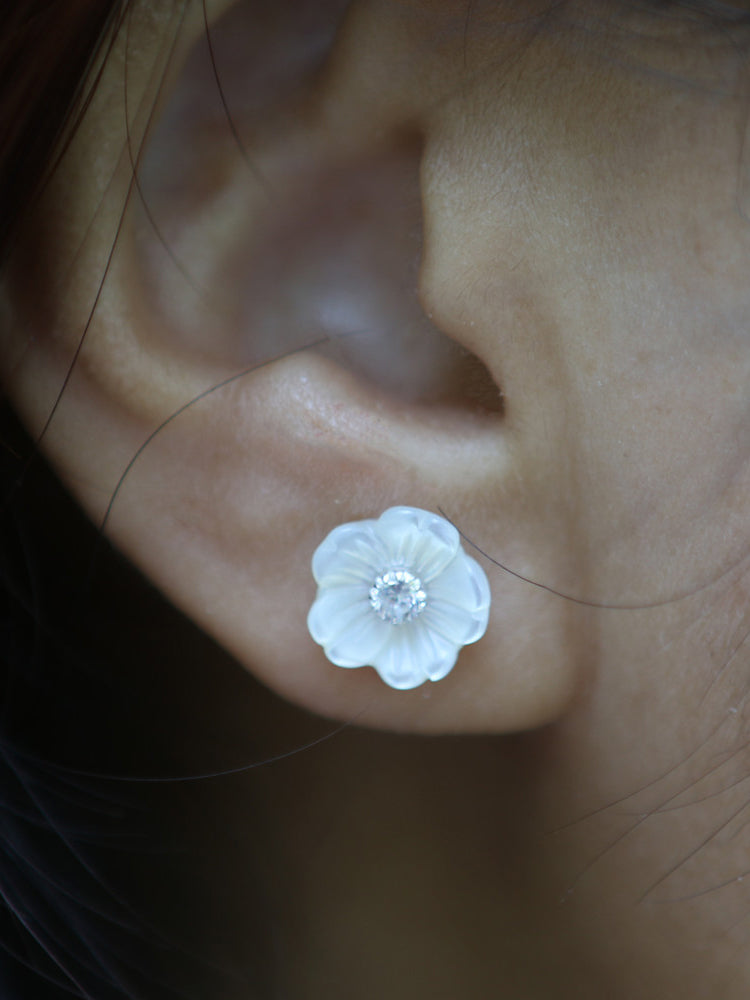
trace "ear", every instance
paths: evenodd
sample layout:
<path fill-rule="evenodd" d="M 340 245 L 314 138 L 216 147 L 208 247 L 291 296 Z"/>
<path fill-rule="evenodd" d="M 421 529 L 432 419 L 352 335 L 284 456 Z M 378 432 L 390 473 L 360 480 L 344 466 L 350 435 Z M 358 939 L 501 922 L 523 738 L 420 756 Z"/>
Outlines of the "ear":
<path fill-rule="evenodd" d="M 383 81 L 404 75 L 403 63 L 387 65 L 398 23 L 380 25 L 378 87 L 362 79 L 364 33 L 354 14 L 343 25 L 321 4 L 330 46 L 323 71 L 317 50 L 290 68 L 275 53 L 291 51 L 282 34 L 298 29 L 292 8 L 254 24 L 252 51 L 243 48 L 242 73 L 262 82 L 262 100 L 232 97 L 231 41 L 237 35 L 236 11 L 222 27 L 211 12 L 211 52 L 201 18 L 157 20 L 146 5 L 135 5 L 103 69 L 96 92 L 27 229 L 6 277 L 7 329 L 2 366 L 13 403 L 63 478 L 94 520 L 164 593 L 273 690 L 316 713 L 369 725 L 412 731 L 507 731 L 542 725 L 558 717 L 571 702 L 587 652 L 579 642 L 586 610 L 511 575 L 469 547 L 488 573 L 494 603 L 484 639 L 463 651 L 449 678 L 406 693 L 386 688 L 371 669 L 343 670 L 331 665 L 309 636 L 305 620 L 316 590 L 309 566 L 314 549 L 332 528 L 402 503 L 444 513 L 480 548 L 526 576 L 564 580 L 574 575 L 567 551 L 546 543 L 568 529 L 558 516 L 539 529 L 545 491 L 525 495 L 500 394 L 501 351 L 495 335 L 476 333 L 464 293 L 461 309 L 438 292 L 429 247 L 420 247 L 423 215 L 442 233 L 451 219 L 421 158 L 430 135 L 428 79 L 414 78 L 390 89 Z M 431 301 L 439 302 L 445 330 L 428 318 Z M 420 254 L 424 256 L 424 307 L 417 292 Z M 456 245 L 456 270 L 473 267 Z M 225 74 L 220 93 L 212 69 L 212 59 Z"/>

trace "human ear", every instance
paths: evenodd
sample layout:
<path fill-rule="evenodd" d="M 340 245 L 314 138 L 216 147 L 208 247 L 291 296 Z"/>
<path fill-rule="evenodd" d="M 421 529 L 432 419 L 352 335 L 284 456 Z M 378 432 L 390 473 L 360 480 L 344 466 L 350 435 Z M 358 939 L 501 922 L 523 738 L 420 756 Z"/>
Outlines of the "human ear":
<path fill-rule="evenodd" d="M 550 577 L 565 582 L 576 575 L 569 547 L 546 542 L 569 535 L 564 506 L 540 521 L 545 492 L 525 498 L 502 403 L 502 352 L 491 332 L 476 332 L 468 299 L 470 250 L 455 246 L 455 268 L 467 277 L 448 295 L 437 286 L 430 234 L 451 226 L 450 208 L 432 195 L 440 187 L 422 152 L 432 142 L 429 75 L 409 82 L 394 42 L 404 32 L 397 15 L 379 25 L 381 76 L 377 86 L 362 77 L 363 46 L 369 32 L 366 6 L 334 22 L 327 59 L 263 98 L 276 116 L 272 127 L 255 126 L 250 158 L 219 94 L 220 116 L 199 122 L 211 144 L 170 157 L 181 112 L 166 108 L 168 93 L 193 45 L 207 55 L 202 17 L 160 17 L 135 4 L 104 68 L 93 100 L 30 221 L 5 280 L 8 321 L 2 362 L 9 397 L 68 486 L 103 531 L 177 605 L 267 685 L 291 701 L 332 718 L 418 732 L 515 731 L 556 720 L 570 704 L 587 661 L 587 609 L 520 578 Z M 305 628 L 316 585 L 309 570 L 314 548 L 339 523 L 374 517 L 397 503 L 445 513 L 470 540 L 464 543 L 487 571 L 493 596 L 488 633 L 463 653 L 447 679 L 407 692 L 389 690 L 371 670 L 343 670 L 331 665 Z M 419 231 L 425 221 L 422 299 L 416 298 Z M 269 51 L 283 44 L 284 19 L 268 21 Z M 520 540 L 536 530 L 536 561 Z M 520 575 L 509 574 L 478 551 L 494 554 Z M 191 151 L 201 170 L 177 161 Z"/>

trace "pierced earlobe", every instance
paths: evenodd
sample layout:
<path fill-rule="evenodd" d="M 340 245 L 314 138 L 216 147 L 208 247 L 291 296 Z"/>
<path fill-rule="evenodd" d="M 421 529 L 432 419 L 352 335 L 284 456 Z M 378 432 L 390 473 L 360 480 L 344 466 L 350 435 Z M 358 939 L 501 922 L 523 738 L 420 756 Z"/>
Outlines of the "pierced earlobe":
<path fill-rule="evenodd" d="M 491 598 L 487 577 L 478 563 L 464 552 L 457 530 L 444 518 L 417 508 L 402 506 L 387 509 L 378 519 L 346 523 L 334 529 L 316 550 L 311 564 L 319 591 L 307 617 L 311 637 L 320 644 L 331 662 L 342 667 L 373 666 L 385 683 L 398 690 L 413 689 L 428 680 L 439 681 L 452 670 L 461 647 L 481 639 L 487 628 Z"/>

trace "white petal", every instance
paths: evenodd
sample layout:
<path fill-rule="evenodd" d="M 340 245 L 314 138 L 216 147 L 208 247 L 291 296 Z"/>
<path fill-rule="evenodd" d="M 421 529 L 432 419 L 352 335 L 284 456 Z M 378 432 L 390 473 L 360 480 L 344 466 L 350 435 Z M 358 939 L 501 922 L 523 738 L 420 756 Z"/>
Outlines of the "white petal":
<path fill-rule="evenodd" d="M 458 648 L 452 644 L 446 644 L 442 651 L 436 650 L 436 654 L 425 669 L 429 680 L 434 682 L 443 679 L 452 669 L 456 662 L 458 655 Z"/>
<path fill-rule="evenodd" d="M 418 628 L 421 632 L 420 640 L 421 646 L 422 667 L 429 680 L 437 681 L 447 675 L 455 664 L 460 647 L 455 643 L 438 634 L 429 628 L 427 622 L 422 618 L 418 624 Z"/>
<path fill-rule="evenodd" d="M 427 680 L 427 675 L 420 665 L 419 660 L 415 661 L 409 654 L 408 645 L 403 636 L 395 636 L 382 648 L 373 665 L 383 681 L 393 688 L 403 690 L 415 688 Z"/>
<path fill-rule="evenodd" d="M 490 608 L 491 596 L 488 580 L 481 566 L 462 550 L 451 564 L 444 569 L 442 573 L 430 582 L 428 596 L 429 600 L 439 600 L 472 612 Z"/>
<path fill-rule="evenodd" d="M 459 548 L 460 538 L 455 528 L 443 518 L 424 510 L 410 507 L 395 507 L 386 510 L 376 523 L 375 531 L 382 540 L 392 564 L 404 566 L 420 578 L 423 584 L 427 583 L 444 569 L 452 560 Z"/>
<path fill-rule="evenodd" d="M 487 628 L 489 613 L 489 608 L 470 610 L 440 600 L 431 598 L 427 607 L 420 617 L 426 627 L 452 644 L 460 646 L 475 642 L 483 636 Z"/>
<path fill-rule="evenodd" d="M 344 632 L 352 627 L 353 623 L 361 616 L 373 617 L 373 613 L 369 603 L 367 589 L 361 585 L 356 586 L 321 588 L 308 614 L 307 622 L 310 633 L 315 641 L 324 646 L 336 639 Z"/>
<path fill-rule="evenodd" d="M 374 665 L 383 680 L 394 688 L 403 690 L 417 687 L 428 679 L 437 680 L 445 676 L 456 662 L 458 647 L 433 634 L 425 626 L 415 623 L 405 626 L 393 627 L 393 636 L 381 651 Z"/>
<path fill-rule="evenodd" d="M 325 654 L 331 662 L 342 667 L 357 667 L 372 664 L 389 640 L 393 626 L 390 626 L 375 615 L 368 606 L 367 613 L 356 618 L 346 630 L 333 641 L 325 646 Z"/>
<path fill-rule="evenodd" d="M 337 586 L 365 582 L 371 585 L 374 578 L 381 569 L 387 557 L 383 544 L 375 532 L 376 521 L 368 520 L 344 524 L 334 529 L 318 547 L 313 555 L 312 564 L 313 576 L 320 586 Z"/>

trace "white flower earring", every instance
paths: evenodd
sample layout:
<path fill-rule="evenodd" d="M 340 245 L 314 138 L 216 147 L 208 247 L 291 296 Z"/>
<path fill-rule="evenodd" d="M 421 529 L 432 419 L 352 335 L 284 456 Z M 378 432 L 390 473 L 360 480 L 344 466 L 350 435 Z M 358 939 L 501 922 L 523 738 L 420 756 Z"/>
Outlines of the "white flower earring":
<path fill-rule="evenodd" d="M 308 616 L 308 628 L 313 639 L 323 647 L 328 660 L 341 667 L 373 666 L 387 684 L 396 689 L 412 689 L 427 680 L 438 681 L 451 672 L 461 647 L 479 640 L 486 632 L 491 598 L 487 577 L 478 563 L 463 551 L 457 530 L 445 519 L 422 509 L 402 506 L 387 509 L 379 518 L 343 524 L 334 529 L 315 551 L 311 567 L 319 589 Z"/>

